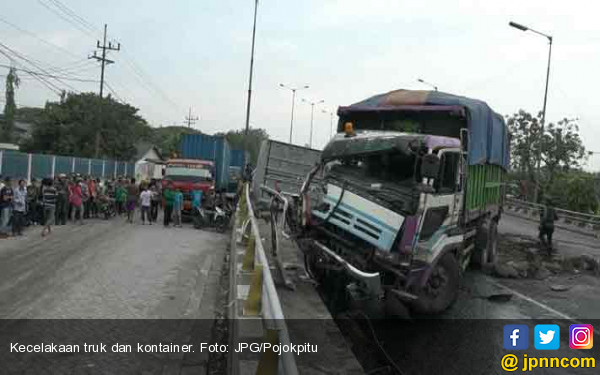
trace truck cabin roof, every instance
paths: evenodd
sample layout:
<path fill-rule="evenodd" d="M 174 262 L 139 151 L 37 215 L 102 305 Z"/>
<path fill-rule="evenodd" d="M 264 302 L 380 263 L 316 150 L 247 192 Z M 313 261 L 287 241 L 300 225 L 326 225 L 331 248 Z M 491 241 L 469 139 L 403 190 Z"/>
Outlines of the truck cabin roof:
<path fill-rule="evenodd" d="M 456 148 L 460 147 L 460 141 L 456 138 L 441 136 L 398 132 L 380 131 L 359 131 L 354 136 L 348 137 L 344 134 L 339 134 L 334 137 L 325 148 L 322 153 L 322 160 L 327 161 L 334 159 L 355 156 L 397 151 L 407 154 L 422 152 L 426 152 L 427 149 L 452 148 Z"/>

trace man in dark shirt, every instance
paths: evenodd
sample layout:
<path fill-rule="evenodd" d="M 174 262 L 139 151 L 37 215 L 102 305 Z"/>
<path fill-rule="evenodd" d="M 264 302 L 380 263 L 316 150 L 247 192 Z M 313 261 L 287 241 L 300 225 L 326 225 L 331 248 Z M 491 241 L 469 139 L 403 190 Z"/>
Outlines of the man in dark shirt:
<path fill-rule="evenodd" d="M 66 179 L 66 175 L 62 174 L 59 177 L 58 182 L 56 188 L 57 192 L 56 211 L 56 225 L 66 225 L 66 222 L 68 210 L 68 188 Z"/>
<path fill-rule="evenodd" d="M 55 212 L 57 197 L 57 191 L 53 184 L 53 179 L 44 179 L 43 183 L 42 194 L 42 203 L 44 210 L 44 226 L 41 234 L 43 238 L 47 234 L 51 233 L 51 225 L 54 224 L 55 216 Z"/>
<path fill-rule="evenodd" d="M 541 209 L 540 215 L 539 238 L 543 248 L 544 246 L 550 255 L 553 251 L 552 244 L 552 238 L 554 230 L 554 223 L 558 218 L 552 200 L 547 197 L 545 206 Z"/>
<path fill-rule="evenodd" d="M 11 181 L 10 177 L 6 177 L 4 183 L 4 187 L 0 191 L 0 236 L 6 238 L 9 234 L 9 224 L 10 220 L 13 201 L 14 192 L 12 188 Z"/>

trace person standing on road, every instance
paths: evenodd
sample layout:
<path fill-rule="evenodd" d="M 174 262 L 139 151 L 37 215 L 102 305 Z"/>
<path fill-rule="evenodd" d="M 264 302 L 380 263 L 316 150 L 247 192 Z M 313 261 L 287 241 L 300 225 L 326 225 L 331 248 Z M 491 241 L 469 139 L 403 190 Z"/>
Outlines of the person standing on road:
<path fill-rule="evenodd" d="M 69 200 L 72 207 L 73 213 L 73 220 L 78 220 L 80 225 L 83 224 L 83 215 L 82 208 L 83 198 L 81 189 L 80 180 L 75 183 L 71 184 L 69 196 Z"/>
<path fill-rule="evenodd" d="M 96 218 L 97 218 L 96 202 L 97 188 L 96 181 L 92 178 L 90 178 L 88 183 L 89 193 L 90 198 L 89 199 L 89 217 Z"/>
<path fill-rule="evenodd" d="M 174 199 L 173 210 L 173 216 L 174 226 L 179 227 L 181 227 L 182 221 L 181 214 L 182 216 L 183 204 L 183 195 L 182 193 L 178 188 L 175 193 Z"/>
<path fill-rule="evenodd" d="M 53 180 L 48 178 L 43 180 L 42 195 L 42 204 L 44 211 L 44 226 L 41 233 L 42 238 L 51 233 L 51 226 L 54 222 L 55 218 L 55 213 L 57 194 L 56 188 L 53 185 Z"/>
<path fill-rule="evenodd" d="M 151 202 L 150 217 L 150 221 L 156 223 L 158 215 L 158 209 L 160 202 L 160 195 L 157 188 L 156 184 L 152 184 L 150 189 L 151 195 Z"/>
<path fill-rule="evenodd" d="M 58 182 L 56 187 L 57 191 L 56 214 L 56 225 L 66 225 L 66 222 L 68 210 L 68 188 L 66 180 L 66 175 L 62 174 L 59 177 Z"/>
<path fill-rule="evenodd" d="M 89 219 L 90 211 L 90 193 L 89 188 L 88 181 L 87 177 L 84 177 L 83 181 L 80 182 L 81 191 L 82 195 L 83 213 L 83 218 L 85 219 Z"/>
<path fill-rule="evenodd" d="M 25 219 L 27 204 L 27 192 L 25 180 L 19 180 L 17 188 L 14 191 L 13 210 L 12 236 L 21 236 L 23 227 L 25 223 Z"/>
<path fill-rule="evenodd" d="M 124 212 L 125 205 L 127 198 L 127 192 L 124 186 L 123 181 L 119 180 L 117 184 L 116 191 L 116 196 L 117 210 L 119 215 L 121 216 Z"/>
<path fill-rule="evenodd" d="M 169 183 L 163 191 L 164 202 L 163 221 L 164 227 L 168 227 L 171 221 L 173 210 L 173 206 L 175 197 L 175 193 L 173 189 L 172 183 Z"/>
<path fill-rule="evenodd" d="M 547 249 L 549 256 L 553 251 L 552 238 L 554 230 L 554 223 L 558 218 L 552 201 L 550 198 L 546 198 L 546 203 L 540 213 L 539 239 L 543 247 Z"/>
<path fill-rule="evenodd" d="M 144 224 L 147 218 L 150 225 L 152 224 L 152 218 L 150 212 L 152 198 L 153 194 L 151 190 L 149 189 L 144 189 L 140 195 L 141 207 L 141 213 L 142 225 L 146 225 Z"/>
<path fill-rule="evenodd" d="M 139 194 L 139 191 L 137 187 L 135 178 L 132 178 L 129 185 L 127 187 L 127 219 L 129 223 L 133 223 L 135 209 Z"/>
<path fill-rule="evenodd" d="M 4 181 L 4 185 L 0 191 L 0 235 L 4 238 L 9 237 L 9 228 L 8 228 L 11 216 L 12 204 L 14 193 L 11 184 L 11 179 L 7 176 Z"/>

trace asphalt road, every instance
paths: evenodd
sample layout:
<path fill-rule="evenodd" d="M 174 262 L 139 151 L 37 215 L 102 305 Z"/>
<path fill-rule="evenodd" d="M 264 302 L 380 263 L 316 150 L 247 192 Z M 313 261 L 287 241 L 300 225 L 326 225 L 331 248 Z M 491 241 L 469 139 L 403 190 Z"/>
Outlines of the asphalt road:
<path fill-rule="evenodd" d="M 100 220 L 87 221 L 83 226 L 72 224 L 55 228 L 53 234 L 42 239 L 39 227 L 28 229 L 24 237 L 0 241 L 0 318 L 107 318 L 130 319 L 161 318 L 201 318 L 212 317 L 212 301 L 207 296 L 217 283 L 227 241 L 226 236 L 212 232 L 195 230 L 190 227 L 178 228 L 165 228 L 161 225 L 128 224 L 121 218 L 114 218 L 108 221 Z"/>
<path fill-rule="evenodd" d="M 566 255 L 576 256 L 577 255 L 588 254 L 596 256 L 600 256 L 600 243 L 595 237 L 589 236 L 559 228 L 555 228 L 553 241 L 560 250 Z M 502 234 L 522 236 L 534 238 L 538 238 L 538 223 L 532 220 L 528 220 L 523 218 L 506 213 L 502 217 L 499 224 L 499 233 Z"/>

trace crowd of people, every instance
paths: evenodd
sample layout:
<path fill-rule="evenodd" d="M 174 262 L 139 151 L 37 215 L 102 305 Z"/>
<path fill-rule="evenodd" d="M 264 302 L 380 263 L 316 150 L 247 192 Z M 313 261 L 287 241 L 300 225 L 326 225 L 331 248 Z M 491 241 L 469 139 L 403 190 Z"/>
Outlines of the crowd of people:
<path fill-rule="evenodd" d="M 139 205 L 141 216 L 141 223 L 151 225 L 157 222 L 160 207 L 164 211 L 163 224 L 168 227 L 172 221 L 175 226 L 181 226 L 181 213 L 183 209 L 183 193 L 169 184 L 163 189 L 158 180 L 144 181 L 138 184 L 135 179 L 119 178 L 103 180 L 86 176 L 62 174 L 54 178 L 45 178 L 40 181 L 33 179 L 28 183 L 24 180 L 13 181 L 9 178 L 0 179 L 0 239 L 12 236 L 21 236 L 25 227 L 38 226 L 42 228 L 41 235 L 45 236 L 51 233 L 53 225 L 65 225 L 69 222 L 84 224 L 84 220 L 102 217 L 107 219 L 113 216 L 126 216 L 127 222 L 133 223 L 136 209 Z M 202 194 L 194 194 L 194 205 L 198 204 Z"/>

